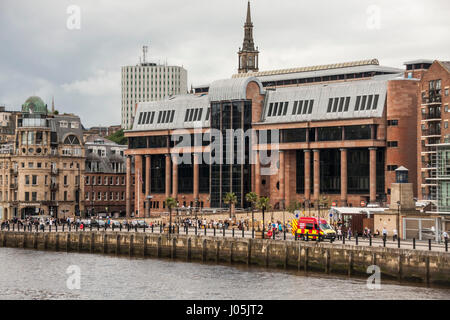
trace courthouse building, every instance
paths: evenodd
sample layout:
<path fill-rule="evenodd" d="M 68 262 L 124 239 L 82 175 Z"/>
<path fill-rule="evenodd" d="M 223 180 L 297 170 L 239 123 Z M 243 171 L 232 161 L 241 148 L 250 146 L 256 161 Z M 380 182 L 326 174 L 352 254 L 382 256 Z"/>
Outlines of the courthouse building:
<path fill-rule="evenodd" d="M 130 139 L 127 154 L 127 180 L 131 180 L 131 169 L 142 175 L 142 183 L 133 187 L 127 182 L 127 213 L 131 214 L 132 200 L 135 205 L 137 215 L 143 216 L 147 209 L 164 210 L 164 199 L 169 196 L 175 197 L 180 206 L 224 207 L 223 198 L 226 192 L 234 192 L 238 197 L 237 207 L 249 207 L 244 195 L 252 190 L 261 196 L 268 196 L 274 209 L 284 207 L 294 200 L 315 206 L 324 198 L 342 205 L 358 206 L 362 203 L 389 202 L 390 186 L 395 180 L 395 169 L 402 166 L 410 169 L 410 179 L 417 191 L 417 149 L 416 140 L 418 79 L 405 77 L 405 70 L 381 66 L 376 59 L 370 60 L 263 72 L 259 72 L 258 59 L 259 52 L 254 46 L 251 17 L 249 5 L 245 26 L 244 46 L 238 51 L 239 60 L 238 73 L 230 79 L 219 80 L 195 90 L 195 94 L 174 96 L 159 102 L 139 103 L 132 129 L 124 134 Z M 241 138 L 246 144 L 239 154 L 237 140 L 226 139 L 227 129 L 254 130 L 250 138 Z M 198 143 L 189 148 L 180 149 L 177 145 L 180 129 Z M 223 143 L 218 150 L 210 141 L 216 132 L 222 132 Z M 218 156 L 231 162 L 211 163 Z M 270 162 L 261 161 L 266 153 L 271 158 Z M 244 163 L 237 161 L 240 156 Z"/>

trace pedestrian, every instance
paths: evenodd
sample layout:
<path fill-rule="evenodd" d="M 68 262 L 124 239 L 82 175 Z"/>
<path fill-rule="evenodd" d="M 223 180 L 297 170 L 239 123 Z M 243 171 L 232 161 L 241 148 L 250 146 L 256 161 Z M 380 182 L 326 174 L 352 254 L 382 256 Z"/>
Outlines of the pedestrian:
<path fill-rule="evenodd" d="M 398 236 L 397 229 L 394 229 L 393 232 L 393 241 L 395 242 L 397 240 Z"/>
<path fill-rule="evenodd" d="M 388 231 L 387 231 L 386 227 L 383 227 L 382 234 L 384 240 L 386 240 L 388 235 Z"/>
<path fill-rule="evenodd" d="M 342 236 L 342 230 L 340 226 L 339 227 L 337 231 L 338 239 L 339 240 L 341 240 Z"/>
<path fill-rule="evenodd" d="M 445 230 L 442 235 L 444 240 L 444 242 L 448 241 L 449 236 L 447 232 Z"/>
<path fill-rule="evenodd" d="M 352 235 L 352 231 L 350 227 L 349 226 L 348 233 L 348 240 L 351 240 Z"/>

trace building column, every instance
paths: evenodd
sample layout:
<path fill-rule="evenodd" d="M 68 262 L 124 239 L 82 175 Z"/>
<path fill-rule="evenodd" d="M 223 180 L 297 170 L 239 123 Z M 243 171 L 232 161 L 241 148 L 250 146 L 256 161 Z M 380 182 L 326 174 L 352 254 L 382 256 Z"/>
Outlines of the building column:
<path fill-rule="evenodd" d="M 369 148 L 370 152 L 370 165 L 369 163 L 370 169 L 370 175 L 369 179 L 370 191 L 370 203 L 375 203 L 376 201 L 376 152 L 377 148 Z"/>
<path fill-rule="evenodd" d="M 145 194 L 146 206 L 145 215 L 146 217 L 150 217 L 150 199 L 148 199 L 148 195 L 149 197 L 151 193 L 151 158 L 150 154 L 145 156 L 146 160 L 146 164 L 145 187 Z"/>
<path fill-rule="evenodd" d="M 172 162 L 172 171 L 173 175 L 172 188 L 172 199 L 173 197 L 176 201 L 177 200 L 178 194 L 178 170 L 177 157 L 174 153 L 172 156 L 173 157 Z"/>
<path fill-rule="evenodd" d="M 166 199 L 170 197 L 171 191 L 171 159 L 170 154 L 166 154 L 165 157 L 165 195 Z"/>
<path fill-rule="evenodd" d="M 129 218 L 131 217 L 131 197 L 132 191 L 131 193 L 132 187 L 131 182 L 131 156 L 127 156 L 126 159 L 126 217 Z"/>
<path fill-rule="evenodd" d="M 279 183 L 280 191 L 281 205 L 280 209 L 284 209 L 286 205 L 285 203 L 286 201 L 285 182 L 285 152 L 281 150 L 279 152 L 279 161 L 280 165 L 279 172 Z"/>
<path fill-rule="evenodd" d="M 348 183 L 347 178 L 348 180 L 347 169 L 347 149 L 343 148 L 341 150 L 340 148 L 341 156 L 341 202 L 340 206 L 347 206 L 347 191 Z"/>
<path fill-rule="evenodd" d="M 194 153 L 193 158 L 194 158 L 193 169 L 193 179 L 194 179 L 193 183 L 193 187 L 194 205 L 197 200 L 197 203 L 195 204 L 199 205 L 199 155 L 196 153 Z"/>
<path fill-rule="evenodd" d="M 134 217 L 140 217 L 144 214 L 143 213 L 141 209 L 141 202 L 142 204 L 142 210 L 143 208 L 143 201 L 144 196 L 142 192 L 143 174 L 143 169 L 142 162 L 143 156 L 141 155 L 136 155 L 135 158 L 135 209 L 135 213 L 137 212 Z"/>
<path fill-rule="evenodd" d="M 315 208 L 319 206 L 320 192 L 320 150 L 316 149 L 313 150 L 314 156 L 314 185 L 314 194 L 313 196 Z"/>
<path fill-rule="evenodd" d="M 310 164 L 311 160 L 311 150 L 304 150 L 304 190 L 305 200 L 310 200 L 311 196 L 311 187 L 310 189 L 311 181 L 311 168 Z"/>
<path fill-rule="evenodd" d="M 261 174 L 260 159 L 259 152 L 258 150 L 255 154 L 255 193 L 259 196 L 261 196 Z"/>

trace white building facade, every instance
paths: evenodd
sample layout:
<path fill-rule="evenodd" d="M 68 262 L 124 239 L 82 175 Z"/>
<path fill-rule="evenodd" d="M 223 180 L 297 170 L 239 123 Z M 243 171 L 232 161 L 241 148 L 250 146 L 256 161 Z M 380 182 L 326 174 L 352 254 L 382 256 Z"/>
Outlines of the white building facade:
<path fill-rule="evenodd" d="M 172 95 L 187 94 L 187 71 L 183 67 L 177 66 L 160 65 L 153 63 L 141 63 L 135 66 L 126 66 L 122 67 L 121 81 L 122 85 L 122 112 L 121 127 L 124 129 L 131 129 L 138 102 L 145 102 L 161 100 Z"/>

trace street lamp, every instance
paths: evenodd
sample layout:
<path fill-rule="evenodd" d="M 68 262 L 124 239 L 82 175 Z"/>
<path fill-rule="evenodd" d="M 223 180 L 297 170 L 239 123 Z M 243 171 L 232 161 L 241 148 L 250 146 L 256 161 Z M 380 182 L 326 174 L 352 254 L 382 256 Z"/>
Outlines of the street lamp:
<path fill-rule="evenodd" d="M 398 237 L 400 233 L 399 229 L 400 217 L 400 210 L 401 202 L 399 201 L 397 201 L 398 210 L 397 215 L 397 233 Z"/>

